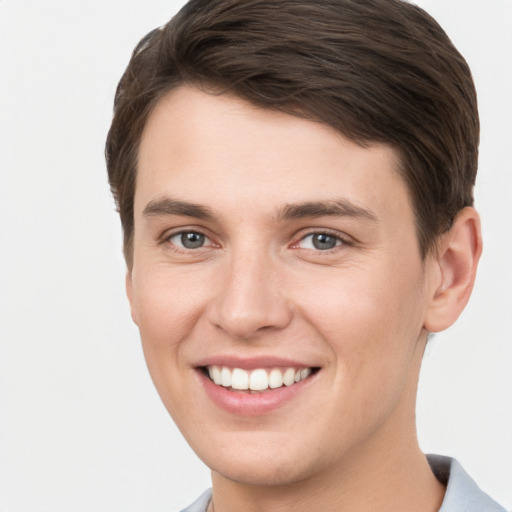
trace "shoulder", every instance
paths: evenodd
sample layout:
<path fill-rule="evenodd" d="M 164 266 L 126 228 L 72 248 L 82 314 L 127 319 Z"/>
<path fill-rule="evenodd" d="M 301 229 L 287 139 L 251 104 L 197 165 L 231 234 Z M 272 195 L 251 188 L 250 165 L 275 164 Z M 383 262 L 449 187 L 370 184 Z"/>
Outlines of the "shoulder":
<path fill-rule="evenodd" d="M 447 486 L 446 493 L 441 508 L 439 512 L 506 512 L 506 510 L 481 490 L 469 475 L 464 470 L 457 460 L 451 458 L 438 455 L 427 455 L 428 462 L 433 472 L 438 480 Z"/>
<path fill-rule="evenodd" d="M 211 489 L 206 490 L 200 497 L 189 506 L 180 512 L 206 512 L 206 510 L 210 501 L 212 493 Z"/>

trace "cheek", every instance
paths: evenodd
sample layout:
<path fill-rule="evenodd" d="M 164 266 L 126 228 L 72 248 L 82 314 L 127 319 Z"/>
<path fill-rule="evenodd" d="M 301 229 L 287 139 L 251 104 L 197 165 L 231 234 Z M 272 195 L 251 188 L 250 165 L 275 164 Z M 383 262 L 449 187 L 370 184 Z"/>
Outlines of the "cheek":
<path fill-rule="evenodd" d="M 186 389 L 189 376 L 187 374 L 188 369 L 184 349 L 187 338 L 194 329 L 201 314 L 204 301 L 201 287 L 193 285 L 194 280 L 173 275 L 169 271 L 156 265 L 151 271 L 134 273 L 132 298 L 147 366 L 154 384 L 167 408 L 173 417 L 178 414 L 182 404 L 181 397 L 187 396 Z"/>
<path fill-rule="evenodd" d="M 323 285 L 301 287 L 302 315 L 316 328 L 332 351 L 334 364 L 342 370 L 335 375 L 341 390 L 350 379 L 350 387 L 363 391 L 365 387 L 390 385 L 406 373 L 422 330 L 424 299 L 421 266 L 386 262 L 369 269 L 355 268 L 346 271 L 342 269 L 331 274 L 330 279 L 323 280 Z"/>
<path fill-rule="evenodd" d="M 390 273 L 378 268 L 373 271 L 353 268 L 346 271 L 333 272 L 325 279 L 313 279 L 309 282 L 303 282 L 300 288 L 297 301 L 305 317 L 323 331 L 329 339 L 342 338 L 344 334 L 350 334 L 348 341 L 354 337 L 369 337 L 373 339 L 389 336 L 396 339 L 396 335 L 413 324 L 421 325 L 422 297 L 422 285 L 417 272 L 402 272 Z"/>
<path fill-rule="evenodd" d="M 178 344 L 187 333 L 200 315 L 205 301 L 205 289 L 197 284 L 197 279 L 189 279 L 185 276 L 164 271 L 159 272 L 158 268 L 150 272 L 135 276 L 133 290 L 133 303 L 137 316 L 138 324 L 144 345 L 150 345 L 156 350 L 170 348 Z"/>
<path fill-rule="evenodd" d="M 135 274 L 133 286 L 133 304 L 136 311 L 143 351 L 147 366 L 154 384 L 162 400 L 172 417 L 179 417 L 182 410 L 188 406 L 183 397 L 187 397 L 186 365 L 184 360 L 182 348 L 197 318 L 198 298 L 194 293 L 187 293 L 188 288 L 185 283 L 167 276 L 165 272 L 157 272 L 158 268 L 150 272 Z"/>
<path fill-rule="evenodd" d="M 309 307 L 309 322 L 313 322 L 332 354 L 330 371 L 331 379 L 331 388 L 335 394 L 335 400 L 327 400 L 322 405 L 340 433 L 336 441 L 342 447 L 346 439 L 358 439 L 369 435 L 396 414 L 392 411 L 407 410 L 415 385 L 418 362 L 422 359 L 418 341 L 421 331 L 422 303 L 420 286 L 411 284 L 416 276 L 410 273 L 407 277 L 394 279 L 391 287 L 389 280 L 358 276 L 354 273 L 341 282 L 333 282 L 324 293 L 324 301 L 319 296 L 310 298 Z M 326 436 L 329 428 L 327 423 Z"/>

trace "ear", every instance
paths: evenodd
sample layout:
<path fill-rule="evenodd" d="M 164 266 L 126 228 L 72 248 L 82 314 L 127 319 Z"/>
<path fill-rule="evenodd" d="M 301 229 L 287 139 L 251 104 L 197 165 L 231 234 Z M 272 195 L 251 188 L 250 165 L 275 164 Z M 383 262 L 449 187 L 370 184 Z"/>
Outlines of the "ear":
<path fill-rule="evenodd" d="M 138 320 L 136 308 L 134 301 L 133 294 L 133 283 L 132 272 L 128 269 L 126 273 L 125 281 L 125 285 L 127 297 L 129 301 L 131 314 L 132 319 L 137 326 L 138 324 Z"/>
<path fill-rule="evenodd" d="M 431 332 L 439 332 L 451 326 L 459 316 L 469 300 L 474 284 L 478 262 L 482 251 L 482 241 L 479 215 L 473 207 L 466 207 L 458 213 L 450 230 L 441 237 L 437 252 L 431 256 L 436 277 L 432 281 L 432 286 L 429 292 L 429 302 L 424 324 L 425 329 Z"/>

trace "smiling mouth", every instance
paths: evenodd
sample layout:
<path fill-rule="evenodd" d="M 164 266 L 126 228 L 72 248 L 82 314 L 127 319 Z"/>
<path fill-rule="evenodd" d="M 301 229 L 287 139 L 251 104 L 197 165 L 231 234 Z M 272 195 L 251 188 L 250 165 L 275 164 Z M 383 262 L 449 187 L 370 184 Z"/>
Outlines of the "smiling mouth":
<path fill-rule="evenodd" d="M 246 370 L 241 368 L 233 368 L 225 366 L 213 365 L 201 367 L 202 372 L 216 385 L 236 391 L 262 392 L 283 387 L 289 387 L 307 379 L 313 374 L 319 370 L 319 368 L 296 368 L 292 367 L 284 368 L 258 368 L 250 370 Z"/>

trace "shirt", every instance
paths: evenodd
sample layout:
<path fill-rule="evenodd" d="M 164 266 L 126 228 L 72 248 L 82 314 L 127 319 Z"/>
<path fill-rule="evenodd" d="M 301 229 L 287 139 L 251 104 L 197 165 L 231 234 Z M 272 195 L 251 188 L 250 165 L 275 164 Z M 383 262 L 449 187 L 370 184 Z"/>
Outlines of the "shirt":
<path fill-rule="evenodd" d="M 455 459 L 438 455 L 427 455 L 427 459 L 432 470 L 437 479 L 446 486 L 446 491 L 442 505 L 439 512 L 508 512 L 504 508 L 483 492 Z M 180 512 L 205 512 L 211 499 L 211 488 L 205 492 L 191 505 Z"/>

